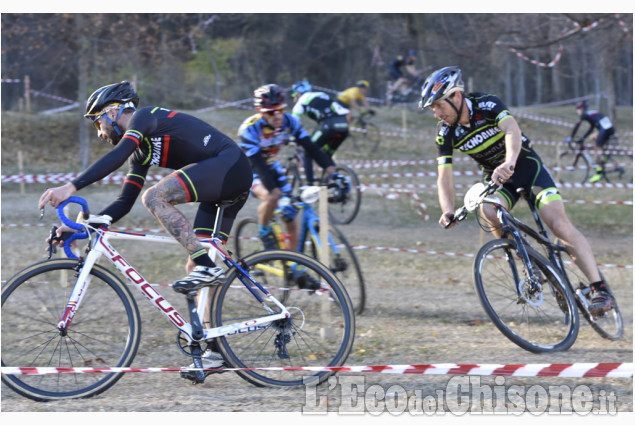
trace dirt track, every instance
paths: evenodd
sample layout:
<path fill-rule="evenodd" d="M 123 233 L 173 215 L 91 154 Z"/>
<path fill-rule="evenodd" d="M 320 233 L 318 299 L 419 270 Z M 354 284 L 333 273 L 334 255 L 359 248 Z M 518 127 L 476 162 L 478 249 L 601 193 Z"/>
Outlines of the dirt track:
<path fill-rule="evenodd" d="M 608 268 L 603 270 L 618 296 L 626 325 L 624 339 L 610 343 L 598 337 L 587 324 L 583 322 L 577 342 L 565 353 L 537 355 L 522 350 L 502 336 L 487 319 L 473 290 L 471 279 L 472 258 L 426 253 L 387 252 L 374 249 L 356 250 L 363 269 L 368 292 L 367 311 L 357 318 L 357 336 L 347 365 L 429 364 L 434 363 L 542 363 L 633 362 L 632 269 Z M 193 386 L 173 373 L 130 373 L 109 390 L 93 399 L 43 403 L 32 402 L 2 386 L 2 412 L 146 411 L 253 412 L 301 412 L 306 403 L 305 388 L 256 388 L 230 372 L 210 377 L 203 385 Z M 439 228 L 434 217 L 426 222 L 414 214 L 408 201 L 391 201 L 368 194 L 358 217 L 352 224 L 340 227 L 352 245 L 408 248 L 423 251 L 474 253 L 480 245 L 479 230 L 473 222 L 464 223 L 461 228 L 445 231 Z M 170 325 L 149 306 L 145 300 L 137 297 L 143 320 L 142 342 L 133 367 L 179 367 L 188 363 L 174 345 L 174 334 Z M 602 392 L 616 395 L 618 411 L 633 411 L 632 379 L 564 378 L 506 378 L 503 385 L 539 386 L 566 385 L 572 387 L 587 385 L 596 397 Z M 21 264 L 33 262 L 37 257 L 29 247 L 40 246 L 46 229 L 2 229 L 2 279 L 6 280 Z M 421 390 L 424 396 L 446 389 L 450 376 L 397 375 L 368 373 L 355 375 L 365 379 L 366 388 L 378 383 L 384 390 L 396 383 L 410 395 Z M 600 263 L 632 264 L 632 235 L 589 234 Z M 39 194 L 33 191 L 24 197 L 13 191 L 2 190 L 2 223 L 37 222 L 36 201 Z M 329 396 L 328 409 L 336 412 L 341 404 L 339 386 L 330 391 L 326 385 L 318 389 L 318 395 Z M 129 226 L 157 227 L 138 204 Z M 114 194 L 100 187 L 84 194 L 101 203 Z M 495 385 L 494 377 L 483 377 L 481 385 Z M 252 215 L 254 204 L 249 203 L 242 213 Z M 181 263 L 173 273 L 182 274 Z M 49 222 L 54 220 L 49 210 Z M 431 196 L 426 202 L 435 202 Z"/>

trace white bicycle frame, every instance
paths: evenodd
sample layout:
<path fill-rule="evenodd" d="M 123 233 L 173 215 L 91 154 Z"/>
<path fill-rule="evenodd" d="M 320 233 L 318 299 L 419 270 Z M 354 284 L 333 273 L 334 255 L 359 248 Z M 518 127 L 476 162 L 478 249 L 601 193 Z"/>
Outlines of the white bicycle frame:
<path fill-rule="evenodd" d="M 91 249 L 84 260 L 82 268 L 58 326 L 61 329 L 67 329 L 82 301 L 90 284 L 90 272 L 99 259 L 104 256 L 156 307 L 191 341 L 195 340 L 192 335 L 192 326 L 129 262 L 110 245 L 109 240 L 124 240 L 159 243 L 178 243 L 172 237 L 111 231 L 106 229 L 97 229 L 89 227 L 95 231 Z M 264 296 L 281 309 L 280 313 L 276 313 L 262 301 L 263 308 L 270 312 L 268 316 L 241 322 L 233 323 L 210 329 L 203 329 L 204 333 L 201 341 L 228 335 L 256 330 L 261 326 L 277 320 L 290 317 L 288 310 L 270 293 L 265 289 Z M 201 324 L 206 309 L 209 292 L 209 286 L 199 291 L 198 312 Z M 209 254 L 213 261 L 218 254 L 230 258 L 216 244 L 213 240 L 200 241 L 210 247 Z"/>

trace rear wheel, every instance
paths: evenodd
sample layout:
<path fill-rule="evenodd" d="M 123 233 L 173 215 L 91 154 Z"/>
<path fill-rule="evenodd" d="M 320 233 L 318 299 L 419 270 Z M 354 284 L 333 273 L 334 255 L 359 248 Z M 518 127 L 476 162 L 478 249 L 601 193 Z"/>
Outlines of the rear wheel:
<path fill-rule="evenodd" d="M 356 314 L 360 314 L 364 311 L 366 301 L 364 280 L 362 275 L 361 268 L 353 250 L 341 231 L 332 225 L 329 225 L 329 268 L 338 278 L 344 285 L 353 305 Z M 311 254 L 314 258 L 319 259 L 319 251 L 315 241 L 311 240 Z M 319 222 L 316 226 L 316 230 L 319 234 Z"/>
<path fill-rule="evenodd" d="M 332 180 L 328 182 L 329 192 L 328 202 L 329 206 L 328 211 L 330 220 L 337 224 L 347 224 L 351 223 L 358 213 L 361 203 L 361 187 L 357 175 L 350 167 L 343 165 L 338 165 L 335 172 L 343 177 L 345 187 L 340 187 Z M 327 184 L 327 176 L 323 176 L 322 185 Z"/>
<path fill-rule="evenodd" d="M 579 268 L 573 261 L 566 248 L 562 247 L 562 251 L 558 252 L 558 260 L 562 269 L 565 270 L 564 277 L 568 282 L 570 287 L 575 291 L 577 305 L 582 314 L 594 330 L 604 338 L 611 340 L 618 340 L 623 334 L 623 323 L 621 314 L 616 300 L 611 292 L 612 305 L 611 309 L 603 313 L 594 315 L 590 313 L 588 307 L 591 302 L 591 297 L 589 289 L 589 281 Z M 562 246 L 560 242 L 558 244 Z"/>
<path fill-rule="evenodd" d="M 259 386 L 299 386 L 313 381 L 324 382 L 334 371 L 308 371 L 303 374 L 282 368 L 333 366 L 342 366 L 349 355 L 354 340 L 355 318 L 350 299 L 339 280 L 327 269 L 311 257 L 292 251 L 273 250 L 258 252 L 243 259 L 250 275 L 278 299 L 282 289 L 290 295 L 284 303 L 290 314 L 288 318 L 251 328 L 246 331 L 218 338 L 218 346 L 223 356 L 233 367 L 249 369 L 236 372 L 245 380 Z M 226 283 L 216 291 L 212 306 L 214 327 L 255 319 L 269 314 L 239 279 L 239 272 L 231 268 Z M 313 291 L 300 289 L 288 291 L 291 265 L 302 269 L 309 278 L 320 283 L 321 289 Z M 276 312 L 281 309 L 265 297 L 264 302 Z M 276 368 L 276 370 L 257 370 L 260 368 Z M 252 283 L 246 282 L 255 290 Z"/>
<path fill-rule="evenodd" d="M 573 300 L 573 296 L 551 263 L 530 247 L 526 246 L 534 273 L 534 283 L 528 278 L 527 267 L 517 255 L 515 241 L 507 239 L 498 239 L 487 242 L 478 252 L 474 261 L 474 283 L 483 308 L 496 326 L 507 338 L 524 349 L 535 353 L 566 350 L 576 341 L 579 327 L 578 310 Z"/>

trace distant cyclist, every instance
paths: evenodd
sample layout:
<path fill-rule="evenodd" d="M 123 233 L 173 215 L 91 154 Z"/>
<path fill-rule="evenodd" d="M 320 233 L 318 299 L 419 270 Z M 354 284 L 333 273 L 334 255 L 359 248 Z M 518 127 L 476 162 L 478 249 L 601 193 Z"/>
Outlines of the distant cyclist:
<path fill-rule="evenodd" d="M 399 55 L 390 63 L 389 68 L 390 75 L 394 79 L 387 93 L 387 101 L 390 105 L 395 92 L 399 93 L 404 90 L 409 83 L 409 77 L 416 77 L 421 74 L 421 70 L 418 70 L 415 65 L 417 58 L 417 54 L 415 50 L 409 50 L 407 55 Z"/>
<path fill-rule="evenodd" d="M 591 140 L 595 142 L 596 166 L 596 174 L 589 179 L 590 183 L 598 182 L 603 177 L 604 165 L 606 156 L 604 153 L 606 149 L 607 142 L 611 136 L 615 134 L 615 130 L 610 119 L 595 110 L 590 110 L 587 102 L 585 99 L 575 107 L 580 119 L 574 126 L 570 137 L 565 140 L 568 142 L 574 140 L 576 134 L 583 121 L 589 122 L 590 127 L 586 133 L 574 141 L 577 143 L 583 143 L 586 138 L 591 135 Z"/>
<path fill-rule="evenodd" d="M 370 106 L 366 97 L 370 85 L 368 81 L 364 80 L 358 80 L 354 86 L 346 89 L 338 94 L 337 101 L 345 108 L 351 110 L 348 115 L 349 122 L 351 122 L 353 110 L 363 113 L 371 111 Z"/>
<path fill-rule="evenodd" d="M 323 92 L 313 91 L 309 81 L 302 81 L 293 85 L 291 95 L 294 101 L 292 115 L 298 118 L 305 116 L 318 123 L 317 127 L 311 136 L 311 141 L 332 157 L 336 151 L 349 134 L 349 127 L 347 117 L 349 110 L 343 107 L 340 103 L 333 101 L 329 95 Z M 311 155 L 304 154 L 304 165 L 307 184 L 314 185 L 313 160 Z"/>
<path fill-rule="evenodd" d="M 286 171 L 276 156 L 281 149 L 292 137 L 330 176 L 335 170 L 333 160 L 314 143 L 298 119 L 285 111 L 286 106 L 283 88 L 275 84 L 268 84 L 257 88 L 254 92 L 254 105 L 258 112 L 245 120 L 238 129 L 239 144 L 251 162 L 254 174 L 254 179 L 251 191 L 256 198 L 262 201 L 258 208 L 259 236 L 267 250 L 277 248 L 277 241 L 270 223 L 280 200 L 284 196 L 290 196 L 292 188 L 286 177 Z M 291 236 L 291 246 L 297 246 L 299 234 L 295 209 L 283 210 L 283 219 L 287 231 Z"/>

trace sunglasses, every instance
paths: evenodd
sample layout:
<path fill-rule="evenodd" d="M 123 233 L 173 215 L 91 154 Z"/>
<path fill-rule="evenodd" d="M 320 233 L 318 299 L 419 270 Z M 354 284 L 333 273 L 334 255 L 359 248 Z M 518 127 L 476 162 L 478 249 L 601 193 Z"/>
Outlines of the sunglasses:
<path fill-rule="evenodd" d="M 116 109 L 118 109 L 122 106 L 118 104 L 114 104 L 116 105 L 112 105 L 105 108 L 98 114 L 93 118 L 92 117 L 93 123 L 93 124 L 97 130 L 100 130 L 100 126 L 99 119 L 104 116 L 111 110 Z M 110 120 L 106 117 L 109 122 Z"/>
<path fill-rule="evenodd" d="M 285 109 L 284 107 L 280 107 L 282 108 L 271 109 L 273 110 L 262 111 L 262 114 L 270 117 L 275 116 L 275 115 L 284 113 Z"/>

